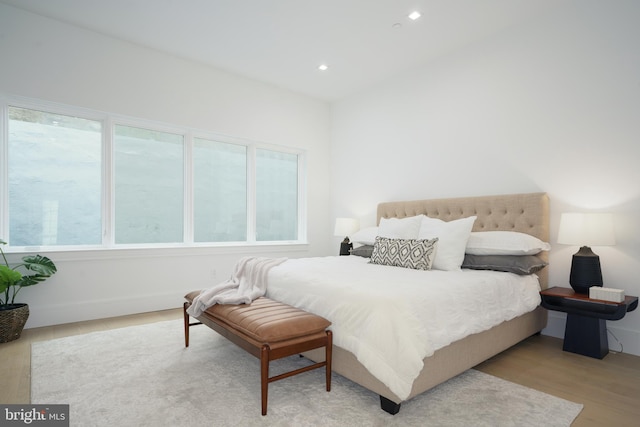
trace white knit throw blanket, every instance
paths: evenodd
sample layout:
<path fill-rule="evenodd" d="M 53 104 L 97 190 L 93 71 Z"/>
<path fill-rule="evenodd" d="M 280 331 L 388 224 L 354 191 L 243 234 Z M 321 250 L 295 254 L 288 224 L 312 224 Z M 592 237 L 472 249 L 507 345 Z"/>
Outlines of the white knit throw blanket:
<path fill-rule="evenodd" d="M 215 304 L 248 304 L 266 293 L 268 272 L 272 268 L 284 262 L 287 258 L 244 257 L 239 260 L 236 265 L 231 277 L 226 281 L 208 289 L 203 290 L 193 301 L 191 305 L 187 310 L 187 313 L 194 317 L 198 317 L 206 310 Z"/>

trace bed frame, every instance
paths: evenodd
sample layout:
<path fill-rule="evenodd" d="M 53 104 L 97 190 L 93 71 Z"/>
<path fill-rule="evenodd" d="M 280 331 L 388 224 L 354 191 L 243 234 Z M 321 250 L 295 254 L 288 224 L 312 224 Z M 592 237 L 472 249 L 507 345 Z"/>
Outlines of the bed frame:
<path fill-rule="evenodd" d="M 527 193 L 521 194 L 379 203 L 377 210 L 377 219 L 394 217 L 401 218 L 422 214 L 447 221 L 477 215 L 473 231 L 489 231 L 502 230 L 523 232 L 534 236 L 544 241 L 549 241 L 549 200 L 546 193 Z M 424 366 L 420 374 L 415 380 L 408 400 L 469 369 L 544 329 L 547 322 L 547 312 L 539 306 L 536 310 L 501 324 L 489 330 L 469 336 L 438 350 L 431 356 L 424 359 Z M 392 415 L 399 412 L 402 400 L 361 365 L 353 354 L 335 345 L 333 351 L 333 370 L 343 376 L 380 395 L 381 408 Z M 548 287 L 548 267 L 538 273 L 542 290 Z M 313 351 L 304 354 L 315 361 L 322 360 L 324 353 L 319 351 Z M 548 252 L 542 252 L 540 256 L 548 262 Z"/>

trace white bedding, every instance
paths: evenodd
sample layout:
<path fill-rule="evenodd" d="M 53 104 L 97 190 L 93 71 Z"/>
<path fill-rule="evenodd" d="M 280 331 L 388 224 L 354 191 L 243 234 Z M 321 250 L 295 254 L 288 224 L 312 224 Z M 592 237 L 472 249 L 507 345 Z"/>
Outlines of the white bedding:
<path fill-rule="evenodd" d="M 400 398 L 405 399 L 409 396 L 414 379 L 418 376 L 423 366 L 422 360 L 441 348 L 468 335 L 480 332 L 535 309 L 540 302 L 538 277 L 478 270 L 442 271 L 436 270 L 424 271 L 369 264 L 367 258 L 352 256 L 290 259 L 270 270 L 266 296 L 320 315 L 331 321 L 334 344 L 353 353 L 366 368 Z"/>

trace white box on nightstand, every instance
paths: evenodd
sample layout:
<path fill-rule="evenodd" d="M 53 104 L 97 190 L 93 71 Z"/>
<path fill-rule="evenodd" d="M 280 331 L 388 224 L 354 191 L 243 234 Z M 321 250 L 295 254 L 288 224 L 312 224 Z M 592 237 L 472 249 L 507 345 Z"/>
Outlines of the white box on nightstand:
<path fill-rule="evenodd" d="M 602 287 L 592 286 L 589 290 L 589 298 L 620 303 L 625 300 L 625 295 L 624 290 L 611 288 L 606 288 Z"/>

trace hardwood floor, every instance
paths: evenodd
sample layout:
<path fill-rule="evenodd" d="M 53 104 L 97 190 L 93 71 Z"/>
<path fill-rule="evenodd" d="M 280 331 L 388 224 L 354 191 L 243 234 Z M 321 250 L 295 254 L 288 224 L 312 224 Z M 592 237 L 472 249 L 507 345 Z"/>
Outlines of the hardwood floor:
<path fill-rule="evenodd" d="M 480 371 L 575 402 L 583 404 L 584 408 L 572 426 L 636 426 L 640 417 L 640 357 L 626 354 L 610 353 L 602 361 L 562 351 L 562 340 L 545 336 L 534 336 L 476 367 Z M 30 403 L 30 350 L 32 342 L 54 339 L 67 336 L 154 322 L 182 318 L 182 309 L 176 309 L 149 313 L 25 330 L 20 340 L 0 344 L 0 376 L 2 384 L 0 388 L 0 403 Z"/>
<path fill-rule="evenodd" d="M 601 360 L 562 351 L 562 339 L 539 335 L 528 339 L 476 367 L 480 371 L 571 401 L 583 404 L 584 408 L 571 426 L 637 426 L 640 419 L 640 356 L 611 352 Z"/>

